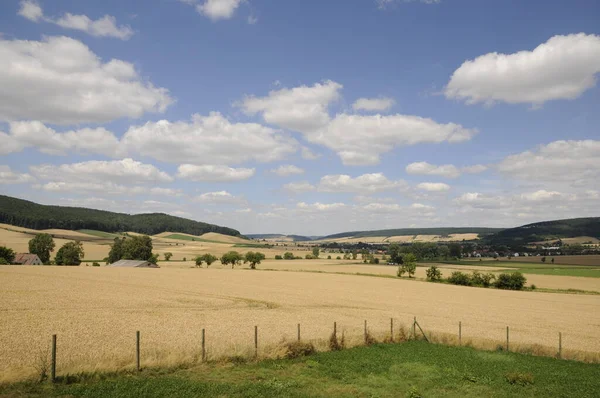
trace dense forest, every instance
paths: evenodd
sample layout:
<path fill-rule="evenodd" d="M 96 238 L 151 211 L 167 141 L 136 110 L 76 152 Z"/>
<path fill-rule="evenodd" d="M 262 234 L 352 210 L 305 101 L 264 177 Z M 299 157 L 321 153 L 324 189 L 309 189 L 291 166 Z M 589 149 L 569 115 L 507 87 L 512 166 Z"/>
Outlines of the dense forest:
<path fill-rule="evenodd" d="M 540 222 L 503 230 L 487 238 L 488 242 L 493 245 L 507 245 L 511 246 L 520 245 L 524 245 L 532 242 L 536 242 L 583 236 L 587 236 L 600 238 L 600 217 L 592 217 L 588 218 L 580 218 L 559 220 Z"/>
<path fill-rule="evenodd" d="M 426 235 L 447 236 L 451 234 L 455 234 L 476 233 L 482 235 L 491 234 L 502 230 L 498 228 L 459 227 L 454 228 L 449 227 L 447 228 L 413 228 L 391 229 L 382 230 L 364 231 L 347 232 L 330 235 L 320 238 L 325 240 L 330 239 L 352 237 L 356 238 L 367 237 L 379 237 L 417 235 Z"/>
<path fill-rule="evenodd" d="M 151 235 L 169 231 L 198 235 L 210 232 L 214 232 L 234 236 L 240 236 L 240 232 L 233 229 L 173 216 L 161 213 L 143 214 L 132 215 L 85 208 L 42 205 L 16 198 L 0 195 L 0 222 L 17 226 L 41 230 L 54 228 L 72 230 L 89 229 L 107 232 L 124 232 L 128 231 Z"/>

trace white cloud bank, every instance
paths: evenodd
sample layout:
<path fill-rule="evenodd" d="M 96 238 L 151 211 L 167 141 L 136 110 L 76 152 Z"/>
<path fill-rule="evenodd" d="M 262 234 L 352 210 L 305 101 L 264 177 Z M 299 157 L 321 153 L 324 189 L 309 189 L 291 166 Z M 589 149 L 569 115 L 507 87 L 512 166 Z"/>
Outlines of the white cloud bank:
<path fill-rule="evenodd" d="M 446 97 L 465 101 L 469 104 L 483 103 L 492 104 L 499 101 L 513 104 L 528 103 L 537 107 L 547 101 L 563 99 L 575 99 L 587 90 L 595 86 L 597 81 L 596 74 L 600 72 L 600 36 L 581 33 L 568 35 L 558 35 L 551 38 L 531 51 L 522 51 L 511 54 L 489 53 L 464 62 L 453 74 L 445 90 Z"/>
<path fill-rule="evenodd" d="M 406 166 L 406 171 L 408 174 L 419 175 L 423 175 L 440 176 L 448 178 L 456 178 L 464 173 L 473 174 L 480 173 L 488 169 L 486 165 L 475 165 L 459 168 L 451 164 L 441 165 L 434 165 L 427 162 L 415 162 Z"/>
<path fill-rule="evenodd" d="M 9 166 L 5 165 L 0 165 L 0 184 L 20 184 L 27 183 L 35 181 L 35 178 L 29 174 L 25 173 L 19 173 L 12 170 Z"/>
<path fill-rule="evenodd" d="M 177 177 L 183 179 L 194 181 L 211 182 L 232 182 L 246 180 L 255 175 L 255 168 L 233 168 L 222 165 L 201 165 L 183 164 L 178 167 Z"/>
<path fill-rule="evenodd" d="M 356 112 L 361 110 L 366 111 L 386 111 L 390 109 L 394 105 L 395 101 L 391 98 L 361 98 L 355 101 L 352 107 Z"/>
<path fill-rule="evenodd" d="M 270 171 L 273 173 L 281 177 L 283 177 L 293 175 L 299 175 L 304 173 L 303 169 L 294 165 L 282 165 Z"/>
<path fill-rule="evenodd" d="M 42 8 L 38 2 L 33 0 L 23 0 L 20 4 L 19 15 L 33 22 L 39 22 L 43 21 L 57 25 L 67 29 L 72 29 L 82 31 L 96 37 L 111 37 L 123 40 L 128 40 L 134 33 L 130 26 L 117 26 L 116 18 L 110 15 L 106 15 L 94 21 L 85 15 L 75 15 L 70 13 L 66 13 L 62 16 L 58 18 L 52 18 L 44 15 Z"/>
<path fill-rule="evenodd" d="M 85 45 L 79 41 L 66 37 L 47 37 L 40 41 L 12 40 L 0 39 L 0 117 L 0 121 L 34 120 L 55 124 L 102 123 L 125 117 L 130 118 L 138 118 L 147 112 L 164 112 L 173 101 L 166 88 L 158 88 L 142 79 L 131 63 L 116 59 L 104 62 Z"/>

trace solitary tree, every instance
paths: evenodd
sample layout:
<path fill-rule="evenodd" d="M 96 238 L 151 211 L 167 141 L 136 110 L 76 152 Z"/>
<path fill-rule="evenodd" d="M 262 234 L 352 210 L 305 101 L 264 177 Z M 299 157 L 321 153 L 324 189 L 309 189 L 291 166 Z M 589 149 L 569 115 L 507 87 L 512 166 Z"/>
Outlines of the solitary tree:
<path fill-rule="evenodd" d="M 289 252 L 285 252 L 283 256 L 284 259 L 287 260 L 293 260 L 294 258 L 294 257 L 293 253 Z"/>
<path fill-rule="evenodd" d="M 313 257 L 317 259 L 319 258 L 320 250 L 318 247 L 313 247 L 312 252 Z"/>
<path fill-rule="evenodd" d="M 392 243 L 388 248 L 388 252 L 387 252 L 390 257 L 390 261 L 395 264 L 402 264 L 403 260 L 401 252 L 400 247 L 397 243 Z"/>
<path fill-rule="evenodd" d="M 164 253 L 164 255 L 165 261 L 169 261 L 170 259 L 173 255 L 172 253 L 168 252 Z"/>
<path fill-rule="evenodd" d="M 250 263 L 250 267 L 251 269 L 255 269 L 257 264 L 258 264 L 262 263 L 260 262 L 265 259 L 265 255 L 263 253 L 250 251 L 246 253 L 244 262 L 248 262 Z"/>
<path fill-rule="evenodd" d="M 217 257 L 209 253 L 207 253 L 202 256 L 202 260 L 207 263 L 207 268 L 218 259 Z"/>
<path fill-rule="evenodd" d="M 243 259 L 242 255 L 236 251 L 231 251 L 222 255 L 221 259 L 220 260 L 223 265 L 231 264 L 232 270 L 236 264 L 240 263 Z"/>
<path fill-rule="evenodd" d="M 355 260 L 357 259 L 357 256 L 358 254 L 356 250 L 352 251 L 352 259 Z"/>
<path fill-rule="evenodd" d="M 50 261 L 50 253 L 55 249 L 55 244 L 51 235 L 49 234 L 44 233 L 40 234 L 37 234 L 34 238 L 29 241 L 29 252 L 37 255 L 44 264 L 48 264 Z"/>
<path fill-rule="evenodd" d="M 57 252 L 55 259 L 56 265 L 62 265 L 75 266 L 80 265 L 82 260 L 84 256 L 84 251 L 82 242 L 77 241 L 65 243 Z"/>
<path fill-rule="evenodd" d="M 203 260 L 203 256 L 197 256 L 195 259 L 195 263 L 196 267 L 201 268 Z"/>
<path fill-rule="evenodd" d="M 13 250 L 9 248 L 5 247 L 1 246 L 3 247 L 0 247 L 0 263 L 3 259 L 5 264 L 10 264 L 14 262 L 15 256 L 15 254 Z"/>
<path fill-rule="evenodd" d="M 408 273 L 409 278 L 411 278 L 414 274 L 416 270 L 416 257 L 415 255 L 411 253 L 406 253 L 402 258 L 403 262 L 402 266 L 399 267 L 398 276 L 402 276 L 403 273 Z"/>

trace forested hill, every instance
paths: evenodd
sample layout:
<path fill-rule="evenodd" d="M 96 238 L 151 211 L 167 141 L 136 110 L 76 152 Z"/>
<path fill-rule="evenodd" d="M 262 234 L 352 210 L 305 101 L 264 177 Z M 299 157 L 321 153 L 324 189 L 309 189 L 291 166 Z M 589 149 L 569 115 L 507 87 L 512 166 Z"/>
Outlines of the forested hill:
<path fill-rule="evenodd" d="M 151 235 L 168 231 L 199 235 L 210 232 L 214 232 L 234 236 L 240 236 L 240 232 L 234 229 L 191 220 L 160 213 L 142 214 L 132 215 L 85 208 L 42 205 L 16 198 L 0 195 L 0 222 L 17 226 L 35 229 L 51 229 L 55 228 L 73 230 L 90 229 L 108 232 L 123 232 L 128 231 Z"/>
<path fill-rule="evenodd" d="M 540 222 L 503 230 L 490 237 L 490 243 L 498 245 L 510 245 L 527 244 L 532 242 L 536 242 L 566 238 L 585 236 L 600 238 L 600 217 L 592 217 L 588 218 L 579 218 L 559 220 Z"/>
<path fill-rule="evenodd" d="M 391 229 L 384 230 L 362 231 L 347 232 L 330 235 L 320 238 L 323 240 L 352 237 L 356 238 L 367 237 L 407 236 L 408 235 L 434 235 L 445 236 L 453 234 L 476 233 L 482 235 L 491 234 L 502 230 L 498 228 L 461 227 L 454 228 L 450 227 L 446 228 L 442 227 L 440 228 L 413 228 Z"/>

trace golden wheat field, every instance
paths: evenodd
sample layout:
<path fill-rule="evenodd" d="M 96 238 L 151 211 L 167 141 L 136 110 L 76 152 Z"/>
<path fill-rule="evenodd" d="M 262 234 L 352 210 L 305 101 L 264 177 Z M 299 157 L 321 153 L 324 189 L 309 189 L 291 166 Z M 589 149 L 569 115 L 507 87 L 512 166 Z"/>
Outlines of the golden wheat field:
<path fill-rule="evenodd" d="M 586 351 L 588 359 L 600 357 L 600 296 L 520 292 L 472 288 L 396 279 L 349 275 L 219 268 L 211 269 L 182 268 L 130 269 L 103 267 L 68 267 L 0 266 L 0 308 L 2 319 L 0 330 L 0 372 L 2 382 L 35 376 L 43 357 L 47 357 L 52 334 L 58 334 L 58 373 L 131 368 L 134 364 L 135 331 L 141 331 L 142 366 L 177 364 L 197 360 L 200 354 L 201 329 L 206 329 L 208 357 L 214 359 L 229 355 L 245 355 L 253 352 L 254 326 L 258 326 L 260 356 L 273 356 L 282 339 L 295 339 L 299 322 L 303 339 L 314 340 L 321 348 L 331 332 L 334 320 L 350 345 L 360 342 L 365 319 L 374 335 L 381 339 L 389 332 L 390 317 L 395 318 L 397 331 L 400 324 L 409 326 L 415 315 L 423 329 L 432 336 L 451 336 L 456 339 L 458 321 L 462 322 L 463 342 L 504 342 L 507 325 L 511 331 L 511 347 L 527 344 L 538 344 L 556 351 L 559 330 L 562 334 L 564 352 Z M 573 357 L 584 358 L 580 352 Z"/>

